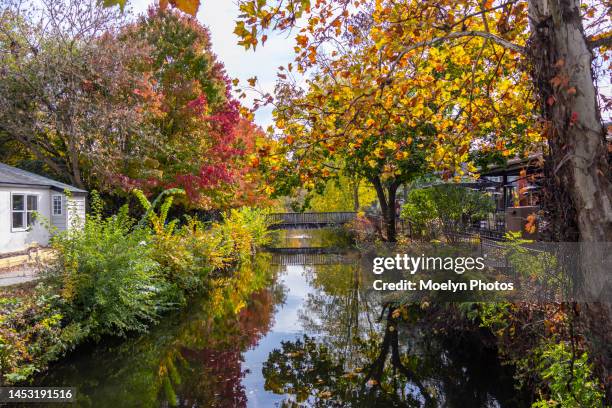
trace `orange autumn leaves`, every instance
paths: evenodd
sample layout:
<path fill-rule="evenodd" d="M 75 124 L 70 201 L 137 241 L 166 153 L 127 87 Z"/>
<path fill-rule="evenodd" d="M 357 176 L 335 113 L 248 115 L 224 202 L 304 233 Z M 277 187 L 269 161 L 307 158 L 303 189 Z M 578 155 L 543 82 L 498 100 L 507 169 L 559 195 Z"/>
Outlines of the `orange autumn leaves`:
<path fill-rule="evenodd" d="M 238 22 L 252 40 L 271 29 L 282 30 L 292 27 L 298 30 L 295 40 L 295 67 L 309 78 L 305 85 L 284 81 L 277 98 L 276 123 L 286 146 L 299 153 L 317 152 L 318 159 L 300 164 L 301 169 L 314 164 L 316 169 L 305 173 L 321 174 L 322 158 L 330 160 L 361 159 L 373 169 L 380 169 L 384 177 L 390 177 L 402 170 L 394 163 L 407 159 L 415 149 L 425 152 L 428 167 L 447 177 L 460 177 L 478 172 L 472 157 L 475 151 L 511 157 L 528 151 L 541 141 L 541 133 L 535 122 L 537 114 L 529 77 L 516 50 L 506 48 L 495 39 L 524 45 L 527 33 L 524 2 L 513 2 L 505 5 L 472 1 L 360 1 L 352 0 L 330 1 L 321 0 L 314 2 L 303 1 L 293 11 L 274 1 L 241 1 L 246 13 Z M 444 38 L 455 30 L 480 33 L 485 35 Z M 404 130 L 403 136 L 397 137 L 398 128 Z"/>

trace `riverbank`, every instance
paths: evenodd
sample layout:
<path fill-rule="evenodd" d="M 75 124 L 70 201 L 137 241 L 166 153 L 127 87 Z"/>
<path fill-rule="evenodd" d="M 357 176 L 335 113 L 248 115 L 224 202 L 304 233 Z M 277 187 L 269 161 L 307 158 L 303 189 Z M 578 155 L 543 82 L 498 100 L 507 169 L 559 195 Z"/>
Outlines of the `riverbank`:
<path fill-rule="evenodd" d="M 216 306 L 237 313 L 244 305 L 243 298 L 261 286 L 264 276 L 248 269 L 256 247 L 265 244 L 267 237 L 267 222 L 263 212 L 247 208 L 229 211 L 222 221 L 205 224 L 192 218 L 179 227 L 178 220 L 165 220 L 172 201 L 172 195 L 164 201 L 159 209 L 140 196 L 147 215 L 138 223 L 129 217 L 126 206 L 116 215 L 104 218 L 99 201 L 93 200 L 92 211 L 83 228 L 57 235 L 52 244 L 58 258 L 44 273 L 39 285 L 7 289 L 0 292 L 0 375 L 2 384 L 23 383 L 85 342 L 96 342 L 108 337 L 126 337 L 146 332 L 170 311 L 183 308 L 194 295 L 210 294 Z"/>

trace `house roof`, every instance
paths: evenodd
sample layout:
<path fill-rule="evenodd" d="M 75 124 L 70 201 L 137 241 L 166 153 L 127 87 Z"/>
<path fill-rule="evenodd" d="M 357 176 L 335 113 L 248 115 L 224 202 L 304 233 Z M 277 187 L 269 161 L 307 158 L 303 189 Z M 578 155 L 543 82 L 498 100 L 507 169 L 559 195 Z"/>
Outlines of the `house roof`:
<path fill-rule="evenodd" d="M 87 193 L 87 191 L 73 186 L 50 179 L 15 167 L 0 163 L 0 185 L 21 185 L 43 187 L 47 187 L 57 191 L 63 191 L 67 190 L 73 193 Z"/>

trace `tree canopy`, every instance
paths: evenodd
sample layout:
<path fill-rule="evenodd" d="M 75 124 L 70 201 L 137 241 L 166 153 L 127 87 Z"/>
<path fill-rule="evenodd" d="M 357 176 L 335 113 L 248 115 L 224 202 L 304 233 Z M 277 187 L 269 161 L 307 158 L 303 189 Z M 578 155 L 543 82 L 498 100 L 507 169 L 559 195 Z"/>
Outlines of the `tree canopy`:
<path fill-rule="evenodd" d="M 184 204 L 191 208 L 210 209 L 253 202 L 261 198 L 263 180 L 247 161 L 264 134 L 241 114 L 242 106 L 231 94 L 231 86 L 222 64 L 212 52 L 209 31 L 194 19 L 174 10 L 152 7 L 147 14 L 132 22 L 117 9 L 100 7 L 96 0 L 81 2 L 74 0 L 56 1 L 44 0 L 37 8 L 10 2 L 2 12 L 0 22 L 0 56 L 3 68 L 0 78 L 0 134 L 11 151 L 19 151 L 22 159 L 42 163 L 47 173 L 77 186 L 122 195 L 134 188 L 153 194 L 167 188 L 180 187 L 187 192 Z"/>

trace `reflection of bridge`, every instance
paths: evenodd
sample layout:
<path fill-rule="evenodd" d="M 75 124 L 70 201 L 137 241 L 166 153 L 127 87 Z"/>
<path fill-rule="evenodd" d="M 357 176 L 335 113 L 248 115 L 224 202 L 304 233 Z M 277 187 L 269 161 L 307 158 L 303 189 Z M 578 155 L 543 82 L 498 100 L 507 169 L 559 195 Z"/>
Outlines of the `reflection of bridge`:
<path fill-rule="evenodd" d="M 357 262 L 355 255 L 340 248 L 327 248 L 312 247 L 308 248 L 266 248 L 266 250 L 272 254 L 271 264 L 276 265 L 288 266 L 295 265 L 342 265 L 353 264 Z"/>
<path fill-rule="evenodd" d="M 269 215 L 272 224 L 271 229 L 295 228 L 310 227 L 320 227 L 337 225 L 341 225 L 351 221 L 356 217 L 357 212 L 305 212 L 303 213 L 274 213 Z"/>

